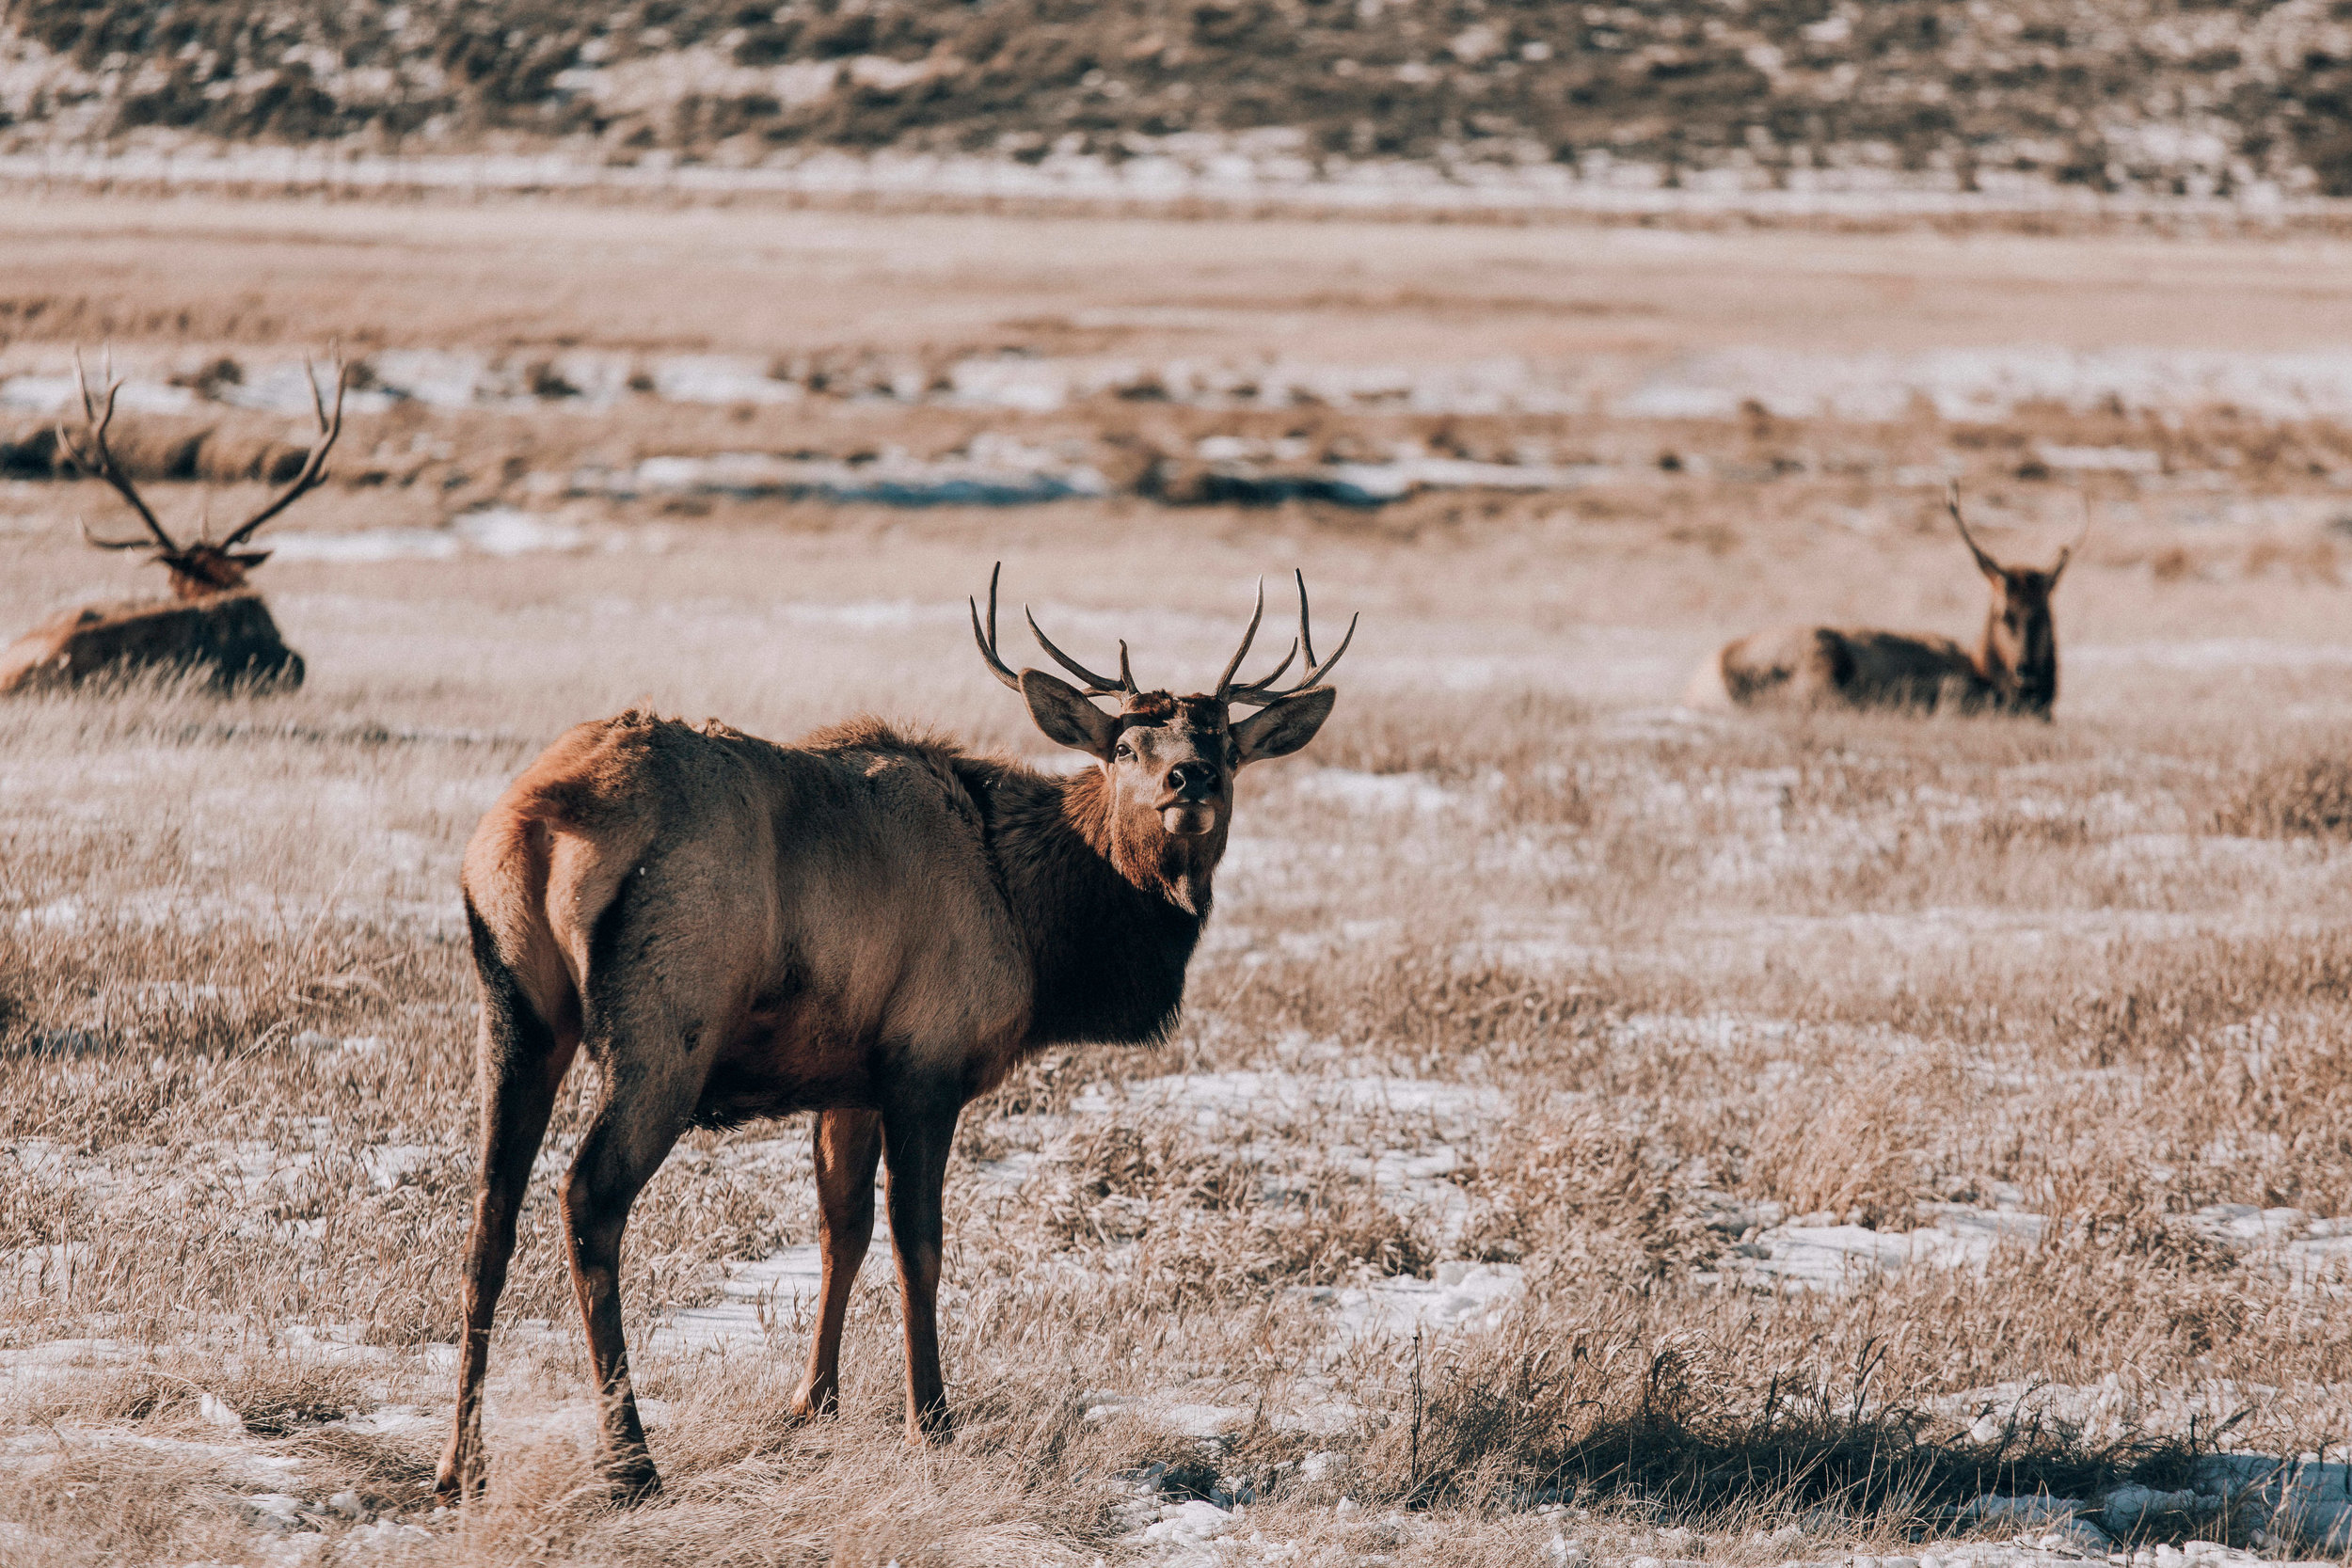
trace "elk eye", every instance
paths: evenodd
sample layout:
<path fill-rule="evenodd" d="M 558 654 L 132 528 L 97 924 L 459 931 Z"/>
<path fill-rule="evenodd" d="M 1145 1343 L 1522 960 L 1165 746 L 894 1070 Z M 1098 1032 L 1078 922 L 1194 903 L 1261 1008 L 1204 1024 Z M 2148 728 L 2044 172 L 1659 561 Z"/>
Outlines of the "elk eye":
<path fill-rule="evenodd" d="M 1135 753 L 1133 745 L 1125 739 L 1120 739 L 1115 748 L 1115 756 L 1121 759 L 1131 759 Z"/>

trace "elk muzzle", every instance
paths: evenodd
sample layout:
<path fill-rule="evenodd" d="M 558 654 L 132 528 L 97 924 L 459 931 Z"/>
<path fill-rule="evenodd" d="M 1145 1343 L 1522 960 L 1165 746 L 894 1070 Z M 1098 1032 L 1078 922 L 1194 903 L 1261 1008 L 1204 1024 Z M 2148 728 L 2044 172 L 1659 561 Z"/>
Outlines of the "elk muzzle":
<path fill-rule="evenodd" d="M 1189 760 L 1170 765 L 1165 777 L 1163 793 L 1156 804 L 1165 832 L 1175 838 L 1206 835 L 1216 828 L 1218 817 L 1222 782 L 1219 770 L 1205 761 Z"/>

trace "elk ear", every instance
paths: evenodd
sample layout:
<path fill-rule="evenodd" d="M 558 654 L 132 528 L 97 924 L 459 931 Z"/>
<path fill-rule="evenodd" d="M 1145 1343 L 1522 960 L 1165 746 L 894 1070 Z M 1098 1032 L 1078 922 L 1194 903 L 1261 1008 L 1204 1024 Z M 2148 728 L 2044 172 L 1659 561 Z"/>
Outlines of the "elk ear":
<path fill-rule="evenodd" d="M 1020 676 L 1021 689 L 1039 729 L 1057 744 L 1109 761 L 1120 726 L 1115 719 L 1100 710 L 1074 688 L 1056 676 L 1034 669 L 1024 671 Z"/>
<path fill-rule="evenodd" d="M 1336 702 L 1336 688 L 1321 687 L 1288 695 L 1233 727 L 1232 734 L 1239 750 L 1241 765 L 1293 753 L 1310 743 L 1328 717 Z"/>

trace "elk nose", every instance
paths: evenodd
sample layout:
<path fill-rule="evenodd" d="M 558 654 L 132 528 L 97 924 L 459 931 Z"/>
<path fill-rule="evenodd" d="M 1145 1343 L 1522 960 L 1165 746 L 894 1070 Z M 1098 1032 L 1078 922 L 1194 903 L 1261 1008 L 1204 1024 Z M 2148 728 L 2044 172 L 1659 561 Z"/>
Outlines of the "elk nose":
<path fill-rule="evenodd" d="M 1189 761 L 1174 764 L 1168 770 L 1166 783 L 1168 789 L 1181 798 L 1198 799 L 1213 792 L 1216 777 L 1216 770 L 1205 762 Z"/>

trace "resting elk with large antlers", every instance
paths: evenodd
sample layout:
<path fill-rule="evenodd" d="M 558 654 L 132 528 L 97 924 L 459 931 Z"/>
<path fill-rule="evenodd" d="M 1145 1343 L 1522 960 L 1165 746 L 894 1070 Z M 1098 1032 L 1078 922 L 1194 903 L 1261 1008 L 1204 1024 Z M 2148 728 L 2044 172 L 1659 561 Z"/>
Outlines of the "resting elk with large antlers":
<path fill-rule="evenodd" d="M 1798 626 L 1759 633 L 1728 643 L 1697 671 L 1683 699 L 1689 706 L 1818 705 L 1931 710 L 1947 704 L 1964 711 L 1999 711 L 2048 718 L 2058 692 L 2058 665 L 2051 595 L 2082 537 L 2062 548 L 2049 569 L 2004 565 L 1981 547 L 1967 529 L 1956 483 L 1947 491 L 1946 507 L 1993 593 L 1983 633 L 1974 652 L 1947 637 L 1865 628 Z"/>
<path fill-rule="evenodd" d="M 304 660 L 286 645 L 264 602 L 248 587 L 247 573 L 268 559 L 269 551 L 242 548 L 262 527 L 326 479 L 326 461 L 340 433 L 347 375 L 337 364 L 331 410 L 314 374 L 310 377 L 318 433 L 294 479 L 235 530 L 216 542 L 206 535 L 183 546 L 167 531 L 107 443 L 121 383 L 109 377 L 103 391 L 93 389 L 76 359 L 84 428 L 79 434 L 58 426 L 59 451 L 74 468 L 107 483 L 145 527 L 147 536 L 112 540 L 83 533 L 94 546 L 108 550 L 142 549 L 167 571 L 172 599 L 85 607 L 56 617 L 0 652 L 0 693 L 72 689 L 89 681 L 164 672 L 200 673 L 215 689 L 293 689 L 304 679 Z"/>
<path fill-rule="evenodd" d="M 946 1164 L 961 1110 L 1030 1053 L 1056 1042 L 1155 1043 L 1172 1027 L 1227 835 L 1238 769 L 1306 746 L 1334 706 L 1326 677 L 1349 645 L 1315 657 L 1301 576 L 1299 639 L 1276 670 L 1254 682 L 1238 679 L 1264 604 L 1212 691 L 1184 697 L 1138 688 L 1122 641 L 1117 679 L 1083 668 L 1029 624 L 1046 653 L 1083 686 L 1031 668 L 1016 675 L 997 655 L 994 576 L 985 625 L 975 602 L 972 628 L 988 669 L 1022 697 L 1044 736 L 1096 764 L 1064 778 L 858 719 L 785 747 L 710 722 L 698 728 L 633 712 L 572 729 L 490 808 L 469 845 L 462 876 L 480 987 L 481 1164 L 466 1269 L 455 1430 L 438 1472 L 437 1493 L 459 1499 L 483 1484 L 482 1401 L 489 1339 L 528 1179 L 564 1074 L 582 1048 L 600 1069 L 600 1098 L 561 1190 L 570 1264 L 599 1395 L 601 1465 L 616 1497 L 640 1497 L 659 1485 L 631 1391 L 619 1291 L 620 1244 L 632 1203 L 684 1130 L 814 1111 L 822 1297 L 795 1411 L 809 1418 L 836 1406 L 838 1348 L 852 1283 L 873 1231 L 877 1162 L 886 1164 L 888 1216 L 903 1302 L 908 1441 L 946 1432 L 947 1418 L 936 1332 Z M 1276 684 L 1302 655 L 1305 673 L 1289 688 Z"/>

